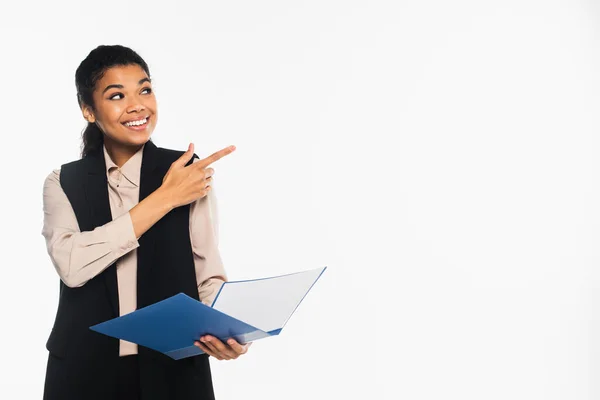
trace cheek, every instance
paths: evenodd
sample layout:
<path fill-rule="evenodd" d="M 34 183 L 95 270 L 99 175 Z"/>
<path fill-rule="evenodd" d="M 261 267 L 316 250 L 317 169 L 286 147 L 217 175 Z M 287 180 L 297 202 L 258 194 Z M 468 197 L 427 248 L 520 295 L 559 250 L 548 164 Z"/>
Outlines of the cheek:
<path fill-rule="evenodd" d="M 119 121 L 124 111 L 120 106 L 116 105 L 112 106 L 107 109 L 107 116 L 111 123 L 119 123 Z"/>
<path fill-rule="evenodd" d="M 158 110 L 157 109 L 157 104 L 155 99 L 153 97 L 152 99 L 148 99 L 148 100 L 145 105 L 147 109 L 151 110 L 154 114 L 157 114 Z"/>
<path fill-rule="evenodd" d="M 117 105 L 112 105 L 103 105 L 103 107 L 98 109 L 98 113 L 97 117 L 106 125 L 114 124 L 118 124 L 122 113 L 121 107 Z"/>
<path fill-rule="evenodd" d="M 149 110 L 151 110 L 154 122 L 155 125 L 158 119 L 158 113 L 156 101 L 150 101 L 146 103 L 146 108 Z"/>

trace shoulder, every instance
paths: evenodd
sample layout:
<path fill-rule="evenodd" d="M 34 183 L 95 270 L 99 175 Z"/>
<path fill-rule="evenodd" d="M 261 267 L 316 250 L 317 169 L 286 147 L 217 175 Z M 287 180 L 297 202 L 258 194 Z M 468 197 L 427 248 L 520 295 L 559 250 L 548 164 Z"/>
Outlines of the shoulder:
<path fill-rule="evenodd" d="M 43 200 L 45 205 L 49 204 L 56 201 L 64 196 L 64 192 L 60 181 L 60 177 L 61 169 L 55 169 L 46 176 L 43 185 Z"/>
<path fill-rule="evenodd" d="M 60 167 L 52 170 L 46 177 L 44 181 L 44 187 L 45 189 L 53 187 L 62 187 L 61 182 L 61 177 L 64 178 L 65 174 L 69 174 L 66 176 L 76 176 L 83 173 L 86 169 L 84 168 L 87 161 L 86 158 L 82 159 L 71 161 L 61 165 Z"/>
<path fill-rule="evenodd" d="M 64 164 L 57 170 L 53 171 L 53 174 L 57 174 L 60 185 L 66 191 L 70 189 L 77 189 L 88 177 L 88 172 L 93 169 L 94 165 L 91 158 L 85 157 L 78 160 L 68 162 Z"/>
<path fill-rule="evenodd" d="M 44 187 L 52 186 L 53 185 L 60 184 L 60 175 L 61 169 L 59 168 L 60 169 L 55 169 L 47 175 L 44 181 Z"/>
<path fill-rule="evenodd" d="M 60 171 L 78 171 L 83 169 L 82 167 L 86 166 L 90 163 L 90 159 L 88 157 L 84 157 L 84 158 L 72 161 L 66 163 L 61 166 Z"/>

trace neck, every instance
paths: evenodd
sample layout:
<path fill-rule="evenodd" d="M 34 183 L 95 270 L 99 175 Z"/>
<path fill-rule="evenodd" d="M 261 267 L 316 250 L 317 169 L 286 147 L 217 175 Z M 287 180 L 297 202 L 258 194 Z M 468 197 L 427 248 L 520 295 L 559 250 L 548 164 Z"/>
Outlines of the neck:
<path fill-rule="evenodd" d="M 139 145 L 129 146 L 118 143 L 111 140 L 105 136 L 104 144 L 106 148 L 107 152 L 113 161 L 119 168 L 123 166 L 143 145 Z"/>

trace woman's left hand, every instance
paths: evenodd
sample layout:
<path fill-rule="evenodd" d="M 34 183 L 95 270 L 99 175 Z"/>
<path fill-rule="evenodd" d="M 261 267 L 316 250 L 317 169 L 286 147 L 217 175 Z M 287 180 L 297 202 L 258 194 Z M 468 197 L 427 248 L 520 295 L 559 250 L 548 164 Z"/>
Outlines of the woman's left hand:
<path fill-rule="evenodd" d="M 242 345 L 232 338 L 228 339 L 227 343 L 224 343 L 214 336 L 206 335 L 201 337 L 199 341 L 195 341 L 195 345 L 201 349 L 207 354 L 216 358 L 219 360 L 227 360 L 236 359 L 241 355 L 246 353 L 252 342 L 247 343 Z"/>

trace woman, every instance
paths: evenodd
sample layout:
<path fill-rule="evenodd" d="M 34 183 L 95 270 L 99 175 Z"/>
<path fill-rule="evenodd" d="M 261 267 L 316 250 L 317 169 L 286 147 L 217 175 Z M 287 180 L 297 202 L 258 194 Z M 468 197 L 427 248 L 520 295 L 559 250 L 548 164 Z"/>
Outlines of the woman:
<path fill-rule="evenodd" d="M 50 174 L 44 184 L 44 234 L 50 257 L 61 279 L 59 304 L 55 322 L 47 344 L 49 354 L 43 398 L 50 400 L 137 399 L 214 399 L 208 355 L 221 359 L 234 359 L 247 351 L 249 344 L 242 345 L 230 339 L 227 344 L 209 335 L 194 342 L 205 354 L 176 361 L 156 351 L 94 332 L 90 326 L 149 305 L 181 292 L 210 305 L 226 276 L 217 247 L 214 194 L 211 190 L 213 170 L 209 165 L 236 149 L 230 146 L 200 161 L 195 155 L 193 143 L 183 152 L 159 148 L 149 139 L 157 122 L 157 107 L 147 63 L 133 50 L 119 45 L 96 47 L 82 62 L 76 72 L 76 85 L 79 105 L 88 124 L 83 134 L 82 159 L 64 165 Z"/>

